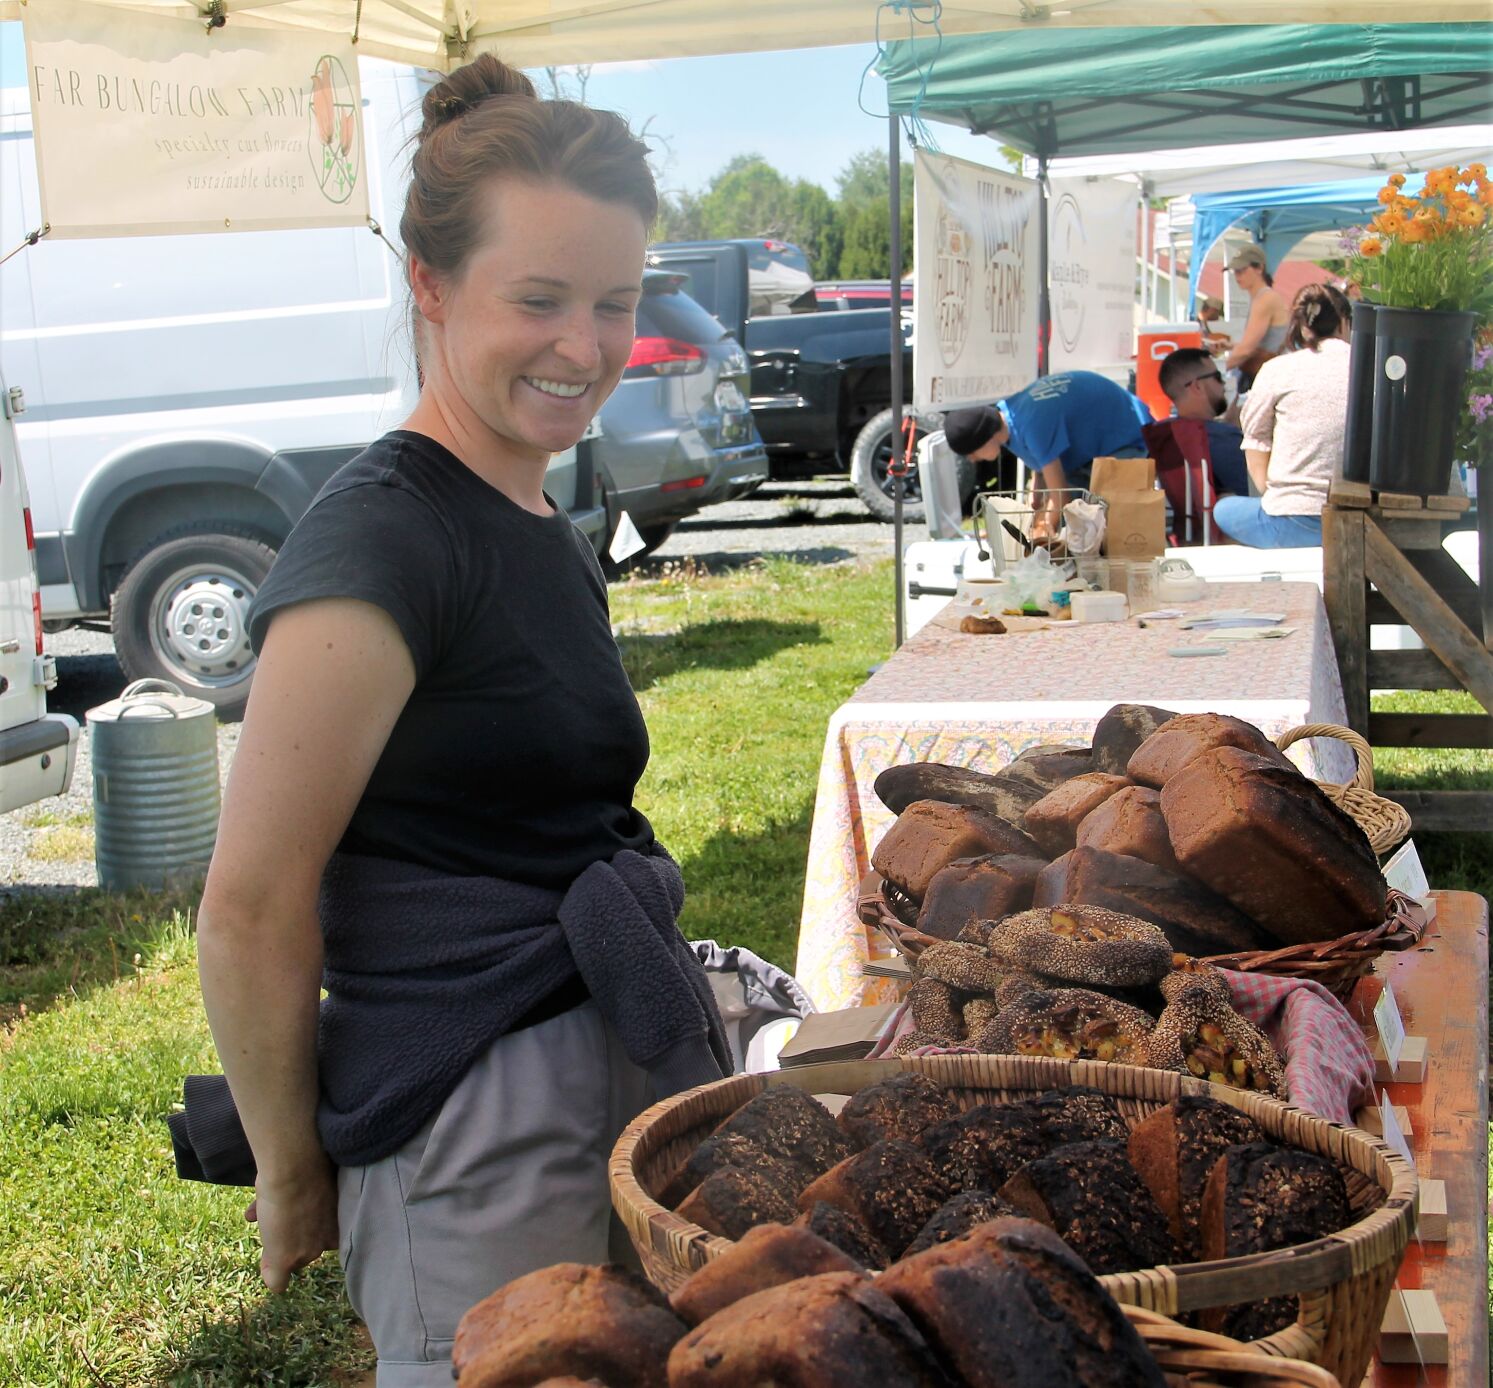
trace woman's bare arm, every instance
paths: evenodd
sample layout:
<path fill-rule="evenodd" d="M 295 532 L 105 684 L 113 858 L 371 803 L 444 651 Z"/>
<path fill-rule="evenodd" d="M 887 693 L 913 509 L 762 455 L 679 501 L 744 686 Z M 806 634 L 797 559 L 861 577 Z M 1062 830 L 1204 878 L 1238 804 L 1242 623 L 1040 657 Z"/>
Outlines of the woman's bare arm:
<path fill-rule="evenodd" d="M 383 610 L 363 602 L 338 599 L 295 604 L 275 616 L 262 652 L 228 786 L 198 923 L 199 968 L 205 1006 L 218 1052 L 258 1166 L 255 1203 L 248 1214 L 261 1224 L 263 1278 L 272 1290 L 282 1290 L 292 1272 L 336 1244 L 335 1184 L 314 1125 L 317 1096 L 315 1041 L 322 966 L 321 938 L 315 908 L 320 879 L 414 684 L 414 664 L 397 626 Z"/>
<path fill-rule="evenodd" d="M 1261 345 L 1272 323 L 1270 296 L 1260 292 L 1252 301 L 1246 325 L 1237 344 L 1230 350 L 1225 360 L 1225 369 L 1238 367 L 1251 356 Z"/>

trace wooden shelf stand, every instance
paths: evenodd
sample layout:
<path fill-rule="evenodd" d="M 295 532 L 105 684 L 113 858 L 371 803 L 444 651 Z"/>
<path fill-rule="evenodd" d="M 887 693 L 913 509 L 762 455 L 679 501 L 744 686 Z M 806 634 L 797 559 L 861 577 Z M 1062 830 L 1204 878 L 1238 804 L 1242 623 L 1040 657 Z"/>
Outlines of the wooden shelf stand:
<path fill-rule="evenodd" d="M 1350 726 L 1374 746 L 1493 749 L 1493 586 L 1487 565 L 1492 497 L 1486 499 L 1478 517 L 1480 582 L 1475 583 L 1441 546 L 1446 528 L 1468 510 L 1467 498 L 1415 498 L 1372 493 L 1365 487 L 1336 483 L 1323 514 L 1324 599 L 1335 648 Z M 1493 822 L 1493 792 L 1437 791 L 1382 791 L 1410 811 L 1417 830 L 1482 828 Z M 1427 714 L 1370 712 L 1370 691 L 1374 689 L 1452 690 L 1468 692 L 1482 707 L 1483 713 Z M 1424 644 L 1424 650 L 1372 650 L 1369 636 L 1374 625 L 1409 625 Z"/>

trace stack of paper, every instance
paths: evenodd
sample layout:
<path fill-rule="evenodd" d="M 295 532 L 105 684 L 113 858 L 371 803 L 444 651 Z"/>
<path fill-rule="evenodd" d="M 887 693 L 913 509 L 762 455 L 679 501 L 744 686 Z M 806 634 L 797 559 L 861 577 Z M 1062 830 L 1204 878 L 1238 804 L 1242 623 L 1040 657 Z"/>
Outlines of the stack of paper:
<path fill-rule="evenodd" d="M 812 1014 L 804 1019 L 795 1035 L 779 1052 L 779 1063 L 782 1068 L 825 1062 L 865 1059 L 899 1004 L 894 1002 L 867 1007 Z"/>

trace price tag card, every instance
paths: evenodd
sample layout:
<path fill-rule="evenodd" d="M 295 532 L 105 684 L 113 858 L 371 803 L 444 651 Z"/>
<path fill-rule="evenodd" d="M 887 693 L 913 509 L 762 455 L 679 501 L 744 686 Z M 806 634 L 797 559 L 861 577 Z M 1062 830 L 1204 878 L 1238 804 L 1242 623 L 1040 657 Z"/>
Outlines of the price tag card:
<path fill-rule="evenodd" d="M 1374 1008 L 1373 1016 L 1379 1039 L 1390 1073 L 1394 1074 L 1399 1064 L 1406 1036 L 1405 1029 L 1392 986 L 1386 981 Z"/>
<path fill-rule="evenodd" d="M 1386 1090 L 1381 1090 L 1379 1112 L 1382 1136 L 1392 1149 L 1414 1168 L 1415 1159 Z"/>
<path fill-rule="evenodd" d="M 1406 840 L 1384 866 L 1383 871 L 1388 885 L 1419 901 L 1425 901 L 1431 889 L 1412 837 Z"/>

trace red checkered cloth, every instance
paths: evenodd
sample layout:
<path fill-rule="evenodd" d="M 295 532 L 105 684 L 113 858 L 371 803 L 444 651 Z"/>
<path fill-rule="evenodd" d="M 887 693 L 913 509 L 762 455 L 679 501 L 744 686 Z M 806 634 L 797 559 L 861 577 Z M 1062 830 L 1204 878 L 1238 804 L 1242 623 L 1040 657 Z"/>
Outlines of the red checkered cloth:
<path fill-rule="evenodd" d="M 1235 1010 L 1266 1033 L 1285 1063 L 1288 1094 L 1291 1103 L 1336 1123 L 1352 1125 L 1355 1110 L 1373 1101 L 1374 1062 L 1363 1032 L 1343 1005 L 1318 983 L 1272 975 L 1226 971 Z M 914 1029 L 909 1007 L 905 1004 L 895 1012 L 870 1054 L 871 1059 L 889 1055 L 896 1040 Z M 973 1053 L 970 1047 L 919 1047 L 914 1055 Z"/>

